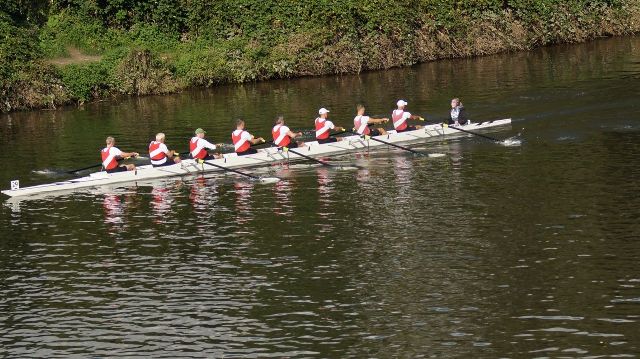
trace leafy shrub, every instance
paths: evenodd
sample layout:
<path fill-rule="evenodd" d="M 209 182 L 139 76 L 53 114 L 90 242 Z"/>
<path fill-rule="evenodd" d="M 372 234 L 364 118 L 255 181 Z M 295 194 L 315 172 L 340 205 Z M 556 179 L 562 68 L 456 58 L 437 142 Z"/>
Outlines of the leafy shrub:
<path fill-rule="evenodd" d="M 81 103 L 106 95 L 113 86 L 113 81 L 109 67 L 103 62 L 78 65 L 75 64 L 66 66 L 61 69 L 62 81 L 71 98 L 75 99 Z"/>

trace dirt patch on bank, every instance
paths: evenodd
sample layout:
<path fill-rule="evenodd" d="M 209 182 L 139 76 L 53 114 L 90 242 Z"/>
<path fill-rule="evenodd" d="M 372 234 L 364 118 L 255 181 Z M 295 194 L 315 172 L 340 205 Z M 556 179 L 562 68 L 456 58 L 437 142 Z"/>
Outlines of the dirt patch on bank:
<path fill-rule="evenodd" d="M 101 60 L 103 56 L 93 55 L 87 55 L 80 52 L 80 50 L 74 47 L 68 47 L 67 51 L 69 55 L 68 57 L 64 57 L 47 60 L 47 63 L 60 66 L 68 65 L 73 64 L 79 64 L 93 62 L 97 62 Z"/>

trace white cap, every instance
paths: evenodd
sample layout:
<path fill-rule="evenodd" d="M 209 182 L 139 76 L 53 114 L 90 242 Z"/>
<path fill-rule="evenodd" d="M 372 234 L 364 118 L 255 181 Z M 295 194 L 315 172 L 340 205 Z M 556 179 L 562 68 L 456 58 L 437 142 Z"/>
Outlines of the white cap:
<path fill-rule="evenodd" d="M 398 107 L 401 106 L 405 106 L 409 104 L 404 100 L 401 99 L 397 101 L 397 105 Z"/>
<path fill-rule="evenodd" d="M 325 114 L 331 112 L 325 108 L 321 108 L 320 107 L 319 112 L 320 115 Z"/>

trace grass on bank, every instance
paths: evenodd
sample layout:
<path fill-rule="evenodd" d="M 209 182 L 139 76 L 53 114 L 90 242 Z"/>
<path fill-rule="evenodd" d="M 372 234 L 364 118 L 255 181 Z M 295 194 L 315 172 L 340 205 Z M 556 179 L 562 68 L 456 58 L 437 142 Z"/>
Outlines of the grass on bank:
<path fill-rule="evenodd" d="M 573 0 L 457 1 L 430 0 L 409 2 L 368 0 L 314 0 L 309 2 L 256 0 L 195 0 L 179 2 L 164 0 L 133 2 L 118 0 L 103 0 L 103 8 L 89 0 L 55 0 L 37 25 L 24 19 L 18 22 L 20 11 L 0 8 L 0 108 L 4 111 L 79 103 L 117 95 L 139 95 L 169 93 L 193 86 L 213 86 L 218 84 L 315 75 L 347 73 L 409 65 L 435 59 L 490 54 L 505 51 L 522 50 L 553 43 L 585 41 L 596 37 L 633 33 L 639 30 L 640 5 L 637 0 Z M 50 61 L 71 56 L 68 49 L 77 49 L 97 61 L 81 62 Z"/>

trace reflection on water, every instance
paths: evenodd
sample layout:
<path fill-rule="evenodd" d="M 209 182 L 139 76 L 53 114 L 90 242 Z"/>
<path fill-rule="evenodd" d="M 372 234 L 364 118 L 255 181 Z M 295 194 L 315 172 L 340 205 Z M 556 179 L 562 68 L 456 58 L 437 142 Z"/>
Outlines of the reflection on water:
<path fill-rule="evenodd" d="M 251 193 L 255 183 L 247 181 L 238 180 L 233 183 L 234 188 L 236 211 L 237 215 L 236 220 L 236 224 L 243 225 L 247 223 L 252 219 L 254 211 L 252 211 L 252 202 Z"/>
<path fill-rule="evenodd" d="M 169 188 L 162 185 L 154 185 L 151 192 L 152 198 L 150 205 L 151 205 L 153 215 L 154 219 L 154 222 L 158 224 L 163 222 L 164 218 L 171 214 L 172 203 L 174 202 Z"/>
<path fill-rule="evenodd" d="M 191 185 L 189 198 L 194 211 L 194 218 L 206 218 L 212 207 L 211 203 L 215 201 L 216 187 L 214 179 L 209 181 L 203 176 L 197 176 Z"/>
<path fill-rule="evenodd" d="M 357 164 L 356 170 L 338 170 L 313 163 L 279 164 L 266 169 L 246 169 L 250 174 L 278 176 L 284 180 L 266 185 L 229 174 L 213 174 L 95 189 L 28 201 L 4 201 L 0 211 L 0 356 L 15 357 L 373 357 L 631 357 L 640 353 L 640 276 L 638 272 L 640 217 L 640 121 L 637 80 L 640 75 L 640 41 L 636 38 L 621 38 L 582 45 L 548 48 L 528 53 L 439 62 L 385 72 L 262 83 L 87 105 L 83 109 L 10 114 L 0 120 L 1 184 L 18 177 L 24 185 L 44 181 L 33 169 L 74 168 L 97 161 L 96 148 L 106 134 L 115 135 L 124 148 L 135 148 L 161 129 L 184 146 L 195 126 L 207 128 L 214 141 L 227 139 L 234 116 L 250 118 L 257 133 L 269 133 L 273 113 L 284 113 L 292 127 L 306 127 L 320 103 L 330 105 L 336 120 L 353 118 L 353 104 L 364 101 L 371 113 L 387 115 L 397 97 L 408 98 L 413 113 L 446 114 L 449 98 L 460 95 L 473 118 L 515 117 L 514 127 L 490 135 L 508 139 L 526 126 L 520 146 L 504 147 L 473 136 L 442 139 L 417 149 L 447 154 L 437 159 L 390 149 L 326 159 L 332 163 Z"/>
<path fill-rule="evenodd" d="M 292 191 L 295 185 L 295 181 L 289 177 L 293 175 L 288 165 L 283 165 L 277 175 L 287 179 L 278 181 L 271 187 L 273 191 L 275 202 L 273 208 L 275 214 L 285 217 L 293 214 Z"/>
<path fill-rule="evenodd" d="M 110 229 L 110 233 L 116 233 L 121 231 L 125 229 L 125 195 L 117 194 L 105 194 L 102 203 L 104 211 L 105 223 Z"/>

